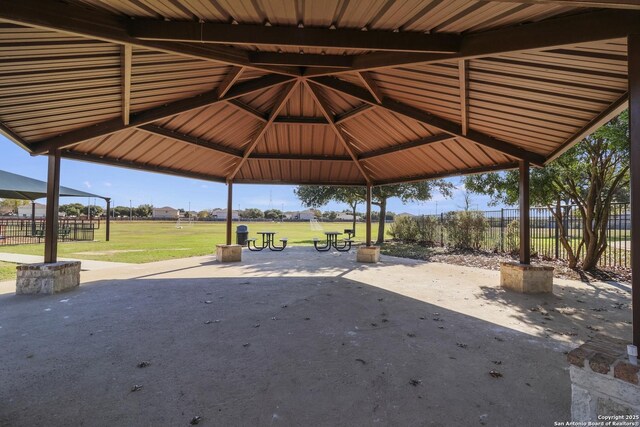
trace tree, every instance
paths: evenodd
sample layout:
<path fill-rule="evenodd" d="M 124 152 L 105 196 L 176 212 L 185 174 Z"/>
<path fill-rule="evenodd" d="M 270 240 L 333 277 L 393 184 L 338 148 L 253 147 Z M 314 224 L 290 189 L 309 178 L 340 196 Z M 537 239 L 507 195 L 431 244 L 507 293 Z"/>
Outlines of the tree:
<path fill-rule="evenodd" d="M 277 220 L 281 219 L 283 216 L 283 212 L 277 209 L 271 209 L 269 210 L 265 210 L 264 213 L 264 217 L 267 219 Z"/>
<path fill-rule="evenodd" d="M 22 206 L 25 206 L 31 203 L 31 202 L 27 200 L 9 199 L 0 199 L 0 212 L 11 212 L 17 214 L 18 208 Z"/>
<path fill-rule="evenodd" d="M 64 213 L 70 217 L 79 216 L 87 212 L 86 208 L 83 204 L 79 203 L 73 203 L 69 204 L 59 205 L 59 211 Z"/>
<path fill-rule="evenodd" d="M 378 234 L 376 243 L 384 243 L 386 216 L 387 218 L 387 202 L 389 198 L 398 197 L 404 204 L 414 201 L 425 201 L 431 199 L 433 190 L 438 190 L 446 197 L 451 197 L 453 185 L 443 180 L 433 180 L 414 183 L 402 184 L 374 187 L 372 193 L 372 204 L 379 206 L 379 221 Z M 299 186 L 293 191 L 304 205 L 317 207 L 322 206 L 333 200 L 338 202 L 349 203 L 352 208 L 354 221 L 353 228 L 355 232 L 356 208 L 357 203 L 365 201 L 367 191 L 362 187 L 339 187 L 317 186 Z"/>
<path fill-rule="evenodd" d="M 322 213 L 322 218 L 327 220 L 329 221 L 333 221 L 337 218 L 338 214 L 337 212 L 333 211 L 326 211 Z"/>
<path fill-rule="evenodd" d="M 153 206 L 149 204 L 142 204 L 137 207 L 133 209 L 133 214 L 134 216 L 143 218 L 152 216 L 153 208 Z"/>
<path fill-rule="evenodd" d="M 611 202 L 628 198 L 629 170 L 629 139 L 628 112 L 625 111 L 566 152 L 544 168 L 531 170 L 530 195 L 532 204 L 546 206 L 553 215 L 560 231 L 560 241 L 568 255 L 570 268 L 575 268 L 582 259 L 582 269 L 587 270 L 594 269 L 608 245 L 606 233 L 611 211 Z M 504 203 L 508 205 L 516 204 L 518 199 L 518 172 L 510 171 L 505 173 L 491 173 L 466 177 L 464 181 L 466 188 L 475 193 L 489 195 L 493 204 Z M 575 245 L 570 245 L 569 234 L 562 209 L 556 208 L 559 200 L 569 201 L 577 206 L 582 224 L 582 239 Z"/>
<path fill-rule="evenodd" d="M 366 196 L 366 191 L 361 187 L 344 187 L 322 186 L 297 186 L 293 193 L 300 199 L 304 206 L 311 208 L 318 208 L 323 206 L 333 200 L 341 203 L 345 203 L 350 206 L 353 217 L 352 229 L 355 237 L 356 225 L 356 210 L 358 203 L 364 201 Z"/>
<path fill-rule="evenodd" d="M 254 208 L 250 208 L 239 212 L 240 217 L 247 219 L 256 219 L 263 218 L 263 213 L 260 209 Z"/>
<path fill-rule="evenodd" d="M 202 210 L 197 213 L 197 218 L 202 219 L 206 219 L 210 217 L 210 211 L 204 210 Z"/>

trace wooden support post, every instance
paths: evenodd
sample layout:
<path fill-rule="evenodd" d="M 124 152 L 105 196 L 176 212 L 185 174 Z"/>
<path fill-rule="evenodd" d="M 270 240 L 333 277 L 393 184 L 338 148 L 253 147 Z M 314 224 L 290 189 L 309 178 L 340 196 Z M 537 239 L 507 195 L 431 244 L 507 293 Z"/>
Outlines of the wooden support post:
<path fill-rule="evenodd" d="M 226 244 L 231 246 L 232 242 L 232 205 L 233 185 L 232 181 L 227 181 L 228 191 L 227 209 L 226 228 Z"/>
<path fill-rule="evenodd" d="M 372 192 L 372 188 L 371 184 L 367 184 L 366 191 L 366 245 L 367 247 L 371 246 L 371 210 Z"/>
<path fill-rule="evenodd" d="M 106 202 L 106 242 L 110 241 L 110 224 L 111 208 L 110 203 L 111 205 L 111 199 L 107 197 Z"/>
<path fill-rule="evenodd" d="M 32 201 L 32 205 L 31 222 L 31 236 L 34 236 L 36 232 L 35 212 L 35 201 Z"/>
<path fill-rule="evenodd" d="M 44 263 L 53 263 L 57 262 L 58 219 L 60 181 L 60 151 L 58 150 L 48 156 L 47 200 L 46 205 L 45 240 L 45 246 Z"/>
<path fill-rule="evenodd" d="M 630 148 L 631 219 L 631 255 L 632 289 L 633 325 L 633 344 L 640 347 L 640 34 L 628 36 L 628 70 L 629 92 Z"/>
<path fill-rule="evenodd" d="M 521 160 L 519 163 L 519 197 L 520 219 L 520 264 L 530 264 L 530 250 L 531 246 L 530 237 L 530 209 L 529 186 L 529 162 L 525 160 Z"/>

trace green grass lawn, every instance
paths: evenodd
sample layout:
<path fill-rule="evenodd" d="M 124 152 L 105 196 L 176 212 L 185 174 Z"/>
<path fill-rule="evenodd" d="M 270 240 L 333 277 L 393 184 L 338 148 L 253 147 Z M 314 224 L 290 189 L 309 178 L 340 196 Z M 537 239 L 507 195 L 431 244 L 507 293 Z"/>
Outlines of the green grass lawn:
<path fill-rule="evenodd" d="M 58 256 L 73 258 L 132 263 L 142 263 L 169 259 L 203 255 L 215 253 L 215 244 L 225 243 L 225 222 L 196 222 L 191 225 L 183 221 L 182 228 L 177 228 L 175 222 L 133 221 L 114 221 L 111 226 L 111 242 L 105 242 L 104 222 L 100 230 L 96 230 L 94 242 L 61 242 L 58 247 Z M 249 226 L 249 237 L 258 237 L 255 233 L 259 231 L 275 231 L 277 239 L 287 237 L 290 245 L 311 245 L 314 237 L 325 239 L 322 230 L 312 230 L 309 222 L 286 222 L 282 223 L 266 222 L 240 222 Z M 8 246 L 0 246 L 0 252 L 7 252 L 38 255 L 42 255 L 44 251 L 44 244 L 30 244 L 32 245 Z M 324 231 L 342 231 L 346 228 L 352 228 L 349 222 L 329 223 L 320 223 Z M 364 241 L 365 223 L 357 223 L 355 241 Z M 374 241 L 377 234 L 377 222 L 371 226 Z M 233 240 L 235 243 L 235 229 L 237 223 L 233 223 Z"/>
<path fill-rule="evenodd" d="M 17 264 L 0 261 L 0 281 L 15 279 L 16 275 L 16 265 Z"/>

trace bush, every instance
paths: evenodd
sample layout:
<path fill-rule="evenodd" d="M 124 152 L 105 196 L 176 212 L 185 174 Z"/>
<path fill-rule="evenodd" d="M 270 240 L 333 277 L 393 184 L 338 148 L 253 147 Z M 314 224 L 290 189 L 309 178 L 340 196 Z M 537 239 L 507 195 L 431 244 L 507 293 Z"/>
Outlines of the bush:
<path fill-rule="evenodd" d="M 488 227 L 488 222 L 482 212 L 466 211 L 460 212 L 450 212 L 445 215 L 444 220 L 444 226 L 447 232 L 448 240 L 450 245 L 458 249 L 480 249 L 483 242 L 485 233 Z"/>
<path fill-rule="evenodd" d="M 505 251 L 509 253 L 515 253 L 519 251 L 520 244 L 519 239 L 519 220 L 512 220 L 507 226 L 506 230 L 506 234 Z"/>
<path fill-rule="evenodd" d="M 398 217 L 390 226 L 388 233 L 390 234 L 392 238 L 405 242 L 415 242 L 416 240 L 417 228 L 414 220 L 410 217 Z"/>
<path fill-rule="evenodd" d="M 422 216 L 414 219 L 416 231 L 416 237 L 418 241 L 430 246 L 435 246 L 437 240 L 439 240 L 439 236 L 441 228 L 440 222 L 437 217 L 429 216 Z"/>

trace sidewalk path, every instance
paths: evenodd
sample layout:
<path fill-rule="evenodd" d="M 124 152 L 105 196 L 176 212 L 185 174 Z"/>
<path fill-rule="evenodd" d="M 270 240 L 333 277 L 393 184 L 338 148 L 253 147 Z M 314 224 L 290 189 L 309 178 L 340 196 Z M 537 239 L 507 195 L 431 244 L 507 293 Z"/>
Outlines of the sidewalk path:
<path fill-rule="evenodd" d="M 0 261 L 16 263 L 20 264 L 39 263 L 43 262 L 44 256 L 8 253 L 0 253 Z M 78 260 L 82 262 L 81 267 L 82 271 L 89 271 L 106 269 L 130 266 L 131 264 L 127 263 L 86 260 Z M 65 258 L 59 258 L 60 261 L 73 261 L 77 259 Z"/>

